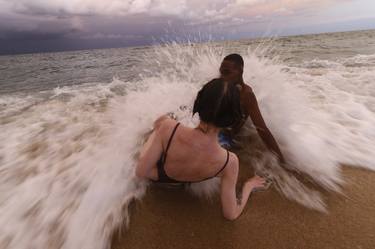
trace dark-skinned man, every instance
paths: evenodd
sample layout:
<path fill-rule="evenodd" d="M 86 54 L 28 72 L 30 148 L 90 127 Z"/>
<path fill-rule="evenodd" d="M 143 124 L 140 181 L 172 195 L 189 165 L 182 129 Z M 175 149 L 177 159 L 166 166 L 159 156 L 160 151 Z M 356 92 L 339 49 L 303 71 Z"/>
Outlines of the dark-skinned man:
<path fill-rule="evenodd" d="M 273 152 L 278 156 L 279 160 L 282 165 L 286 162 L 277 143 L 270 131 L 267 127 L 261 114 L 256 97 L 251 87 L 244 82 L 243 78 L 243 74 L 244 62 L 242 57 L 238 54 L 230 54 L 224 58 L 221 64 L 220 69 L 220 77 L 229 82 L 235 84 L 239 87 L 240 91 L 241 104 L 243 117 L 242 121 L 233 126 L 231 130 L 228 135 L 232 137 L 238 133 L 245 123 L 248 117 L 250 117 L 259 135 L 269 150 Z M 224 134 L 219 138 L 225 145 L 230 145 L 230 140 L 226 139 Z"/>

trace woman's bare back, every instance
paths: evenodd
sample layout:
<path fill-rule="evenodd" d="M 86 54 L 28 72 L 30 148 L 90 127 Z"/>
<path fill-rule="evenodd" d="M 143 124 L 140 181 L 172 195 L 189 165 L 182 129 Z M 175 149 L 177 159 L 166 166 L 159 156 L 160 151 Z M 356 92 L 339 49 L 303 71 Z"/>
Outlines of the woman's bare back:
<path fill-rule="evenodd" d="M 176 180 L 183 181 L 198 181 L 206 178 L 215 176 L 222 168 L 225 164 L 227 159 L 227 154 L 226 150 L 219 146 L 217 142 L 217 137 L 209 134 L 197 129 L 193 129 L 182 125 L 180 125 L 172 139 L 164 166 L 165 171 L 168 176 Z M 159 133 L 163 150 L 165 152 L 168 142 L 173 130 L 177 123 L 173 120 L 164 120 L 158 130 Z"/>

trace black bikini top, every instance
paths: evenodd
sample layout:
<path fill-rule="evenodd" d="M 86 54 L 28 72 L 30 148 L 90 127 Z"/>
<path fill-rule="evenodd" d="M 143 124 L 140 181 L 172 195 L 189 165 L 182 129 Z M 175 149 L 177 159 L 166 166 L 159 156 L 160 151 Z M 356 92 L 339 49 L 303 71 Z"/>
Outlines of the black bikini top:
<path fill-rule="evenodd" d="M 165 152 L 162 153 L 160 158 L 157 163 L 158 176 L 158 180 L 154 182 L 165 183 L 191 183 L 204 181 L 218 176 L 224 169 L 228 163 L 229 159 L 229 152 L 227 149 L 227 156 L 225 164 L 223 166 L 214 176 L 203 179 L 198 181 L 179 181 L 172 178 L 167 175 L 164 168 L 164 165 L 166 161 L 168 151 L 173 138 L 180 123 L 177 123 L 173 130 L 173 131 L 168 141 L 167 146 Z"/>

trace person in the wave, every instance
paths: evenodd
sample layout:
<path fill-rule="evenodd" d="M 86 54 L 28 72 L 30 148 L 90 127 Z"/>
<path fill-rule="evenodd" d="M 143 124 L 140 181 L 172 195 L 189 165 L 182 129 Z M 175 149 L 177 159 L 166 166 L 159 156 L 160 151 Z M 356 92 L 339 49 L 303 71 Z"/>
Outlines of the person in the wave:
<path fill-rule="evenodd" d="M 219 135 L 220 143 L 225 146 L 229 147 L 233 146 L 233 139 L 238 133 L 244 125 L 249 116 L 250 117 L 259 135 L 267 147 L 278 156 L 279 160 L 282 165 L 285 164 L 285 159 L 276 141 L 270 131 L 267 127 L 261 114 L 256 97 L 251 87 L 244 82 L 243 78 L 244 60 L 239 54 L 230 54 L 223 59 L 220 68 L 220 78 L 237 86 L 240 90 L 240 98 L 242 114 L 242 118 L 229 129 L 224 129 Z"/>
<path fill-rule="evenodd" d="M 204 181 L 217 176 L 221 179 L 221 197 L 222 209 L 224 217 L 230 220 L 236 219 L 242 212 L 253 189 L 264 187 L 265 179 L 255 176 L 245 182 L 242 189 L 241 200 L 237 200 L 236 190 L 239 168 L 239 162 L 237 156 L 222 147 L 218 142 L 218 135 L 221 129 L 229 127 L 240 121 L 242 116 L 240 102 L 240 91 L 235 85 L 227 83 L 222 79 L 215 79 L 204 85 L 199 92 L 194 103 L 193 113 L 199 113 L 200 123 L 196 128 L 189 128 L 166 116 L 159 117 L 154 123 L 154 129 L 141 151 L 136 169 L 136 175 L 141 178 L 163 183 L 191 183 Z"/>

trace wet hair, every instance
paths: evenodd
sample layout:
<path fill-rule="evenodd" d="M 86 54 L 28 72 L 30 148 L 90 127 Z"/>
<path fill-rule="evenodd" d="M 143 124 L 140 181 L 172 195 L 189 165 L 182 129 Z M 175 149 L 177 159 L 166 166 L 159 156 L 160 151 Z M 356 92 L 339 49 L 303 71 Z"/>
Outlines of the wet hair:
<path fill-rule="evenodd" d="M 224 59 L 224 60 L 233 62 L 238 66 L 242 68 L 244 67 L 244 61 L 241 55 L 237 54 L 231 54 L 227 55 Z"/>
<path fill-rule="evenodd" d="M 206 83 L 198 93 L 194 105 L 193 110 L 193 114 L 198 113 L 201 121 L 211 124 L 215 125 L 216 127 L 223 128 L 232 126 L 240 120 L 242 116 L 241 112 L 240 97 L 240 92 L 238 88 L 234 84 L 230 84 L 221 79 L 214 79 L 207 83 Z"/>

